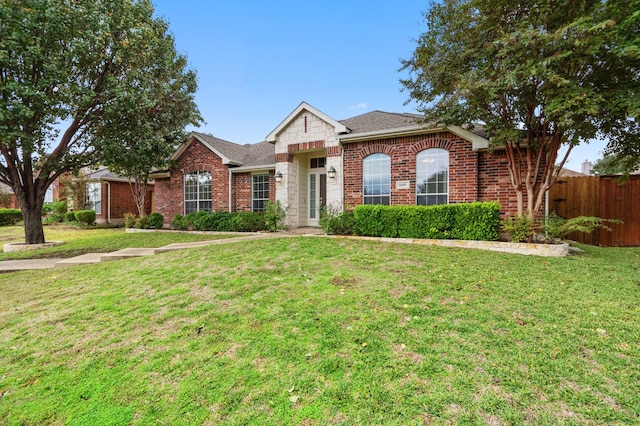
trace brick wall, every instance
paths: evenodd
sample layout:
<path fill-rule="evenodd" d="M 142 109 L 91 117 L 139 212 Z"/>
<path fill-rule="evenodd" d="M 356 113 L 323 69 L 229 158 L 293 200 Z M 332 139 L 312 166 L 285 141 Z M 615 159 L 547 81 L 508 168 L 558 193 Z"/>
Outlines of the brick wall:
<path fill-rule="evenodd" d="M 155 210 L 165 216 L 165 222 L 169 223 L 176 214 L 184 214 L 184 175 L 196 171 L 209 171 L 212 176 L 212 211 L 227 211 L 229 202 L 228 179 L 228 166 L 222 164 L 222 159 L 216 155 L 209 149 L 194 139 L 188 148 L 178 160 L 177 164 L 172 170 L 169 178 L 155 180 Z"/>
<path fill-rule="evenodd" d="M 108 183 L 103 181 L 101 184 L 101 213 L 96 215 L 96 220 L 100 222 L 105 222 L 110 219 L 112 221 L 121 221 L 126 213 L 132 213 L 137 215 L 138 211 L 129 183 L 125 182 L 112 181 Z M 147 188 L 145 199 L 145 214 L 150 214 L 151 208 L 154 185 L 150 184 Z"/>
<path fill-rule="evenodd" d="M 248 212 L 252 211 L 252 173 L 246 172 L 248 173 L 234 173 L 232 183 L 232 207 L 233 211 L 244 212 Z M 275 202 L 275 173 L 273 170 L 269 172 L 269 198 L 271 202 Z"/>
<path fill-rule="evenodd" d="M 449 199 L 451 203 L 469 202 L 478 200 L 478 153 L 473 151 L 471 143 L 449 132 L 358 142 L 344 145 L 344 190 L 345 208 L 350 209 L 356 205 L 362 204 L 363 194 L 362 169 L 362 161 L 366 156 L 376 153 L 383 153 L 391 156 L 391 205 L 416 205 L 415 173 L 416 167 L 416 156 L 420 151 L 430 148 L 440 148 L 448 150 L 450 154 Z M 409 189 L 396 189 L 396 181 L 410 181 Z"/>

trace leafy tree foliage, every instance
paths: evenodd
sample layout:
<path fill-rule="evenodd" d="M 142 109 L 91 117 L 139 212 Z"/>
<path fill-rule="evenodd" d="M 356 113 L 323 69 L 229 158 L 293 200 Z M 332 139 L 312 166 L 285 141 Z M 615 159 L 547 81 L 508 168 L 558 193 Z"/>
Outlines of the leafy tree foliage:
<path fill-rule="evenodd" d="M 638 161 L 635 157 L 625 156 L 616 152 L 615 154 L 606 155 L 601 159 L 595 162 L 590 172 L 595 175 L 620 175 L 627 179 L 631 173 L 635 171 L 639 166 Z"/>
<path fill-rule="evenodd" d="M 12 187 L 25 220 L 25 237 L 27 244 L 44 242 L 40 213 L 47 187 L 61 175 L 101 161 L 115 165 L 115 156 L 128 159 L 117 147 L 155 144 L 158 152 L 174 142 L 186 124 L 198 122 L 199 114 L 193 98 L 196 88 L 196 74 L 187 68 L 186 59 L 177 53 L 166 22 L 153 16 L 153 6 L 149 0 L 5 0 L 0 3 L 0 153 L 0 181 Z"/>
<path fill-rule="evenodd" d="M 428 29 L 419 38 L 412 58 L 402 61 L 403 69 L 410 72 L 409 78 L 402 80 L 403 87 L 416 102 L 428 122 L 449 125 L 468 125 L 479 122 L 484 124 L 493 149 L 505 150 L 508 158 L 511 183 L 517 197 L 519 213 L 540 211 L 546 190 L 554 183 L 573 146 L 590 139 L 605 138 L 614 141 L 611 149 L 638 145 L 640 127 L 638 123 L 640 84 L 640 49 L 638 44 L 639 0 L 603 1 L 526 1 L 450 0 L 433 4 L 425 14 Z M 569 146 L 564 157 L 558 159 L 558 150 L 564 145 Z"/>

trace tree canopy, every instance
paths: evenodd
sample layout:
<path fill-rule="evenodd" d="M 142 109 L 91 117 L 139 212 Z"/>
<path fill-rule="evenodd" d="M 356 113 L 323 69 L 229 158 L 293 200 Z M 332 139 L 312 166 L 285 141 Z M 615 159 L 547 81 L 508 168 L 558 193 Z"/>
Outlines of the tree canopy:
<path fill-rule="evenodd" d="M 638 44 L 639 0 L 605 1 L 526 1 L 450 0 L 432 5 L 425 15 L 427 30 L 419 37 L 412 58 L 402 61 L 402 68 L 409 71 L 409 77 L 400 82 L 425 115 L 425 121 L 447 125 L 468 125 L 479 122 L 484 125 L 494 150 L 505 150 L 508 159 L 512 185 L 517 195 L 519 214 L 527 210 L 537 214 L 543 204 L 545 192 L 554 182 L 573 146 L 591 139 L 610 139 L 614 150 L 639 144 L 640 48 Z M 558 149 L 568 144 L 566 155 L 558 159 Z"/>
<path fill-rule="evenodd" d="M 186 57 L 177 53 L 166 21 L 153 16 L 154 8 L 149 0 L 1 0 L 0 6 L 0 181 L 9 185 L 15 193 L 25 220 L 26 243 L 44 242 L 40 213 L 46 189 L 60 174 L 103 161 L 116 165 L 115 157 L 126 158 L 116 147 L 146 145 L 158 148 L 175 143 L 186 125 L 196 123 L 201 119 L 193 98 L 196 88 L 196 73 L 188 69 Z"/>

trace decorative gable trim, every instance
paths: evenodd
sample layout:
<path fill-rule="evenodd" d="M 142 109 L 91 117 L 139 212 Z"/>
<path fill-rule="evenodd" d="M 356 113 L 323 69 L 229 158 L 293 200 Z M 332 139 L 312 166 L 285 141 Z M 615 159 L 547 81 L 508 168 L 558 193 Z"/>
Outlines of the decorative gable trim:
<path fill-rule="evenodd" d="M 306 111 L 316 116 L 330 125 L 334 127 L 336 134 L 348 133 L 349 129 L 343 124 L 332 118 L 315 108 L 305 102 L 303 102 L 291 113 L 266 137 L 266 142 L 275 143 L 278 135 L 288 126 L 304 111 Z"/>

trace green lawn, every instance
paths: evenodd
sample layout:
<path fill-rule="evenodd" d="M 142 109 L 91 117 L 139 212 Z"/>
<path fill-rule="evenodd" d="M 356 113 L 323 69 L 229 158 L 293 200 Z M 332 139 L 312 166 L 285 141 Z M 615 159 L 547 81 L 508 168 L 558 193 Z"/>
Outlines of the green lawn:
<path fill-rule="evenodd" d="M 104 253 L 111 252 L 126 248 L 155 248 L 174 243 L 188 242 L 233 237 L 238 235 L 222 234 L 205 234 L 162 232 L 126 233 L 124 228 L 94 228 L 84 229 L 65 224 L 45 226 L 45 241 L 62 241 L 66 243 L 52 248 L 23 252 L 16 252 L 4 253 L 0 251 L 0 260 L 8 260 L 32 258 L 68 258 L 87 253 Z M 14 242 L 24 242 L 24 228 L 20 226 L 0 227 L 0 250 L 5 243 Z"/>
<path fill-rule="evenodd" d="M 522 256 L 479 251 L 324 238 L 304 237 L 213 246 L 88 266 L 0 275 L 0 425 L 64 424 L 77 425 L 306 424 L 354 424 L 640 424 L 640 248 L 621 249 L 585 247 L 586 253 L 559 259 Z"/>

